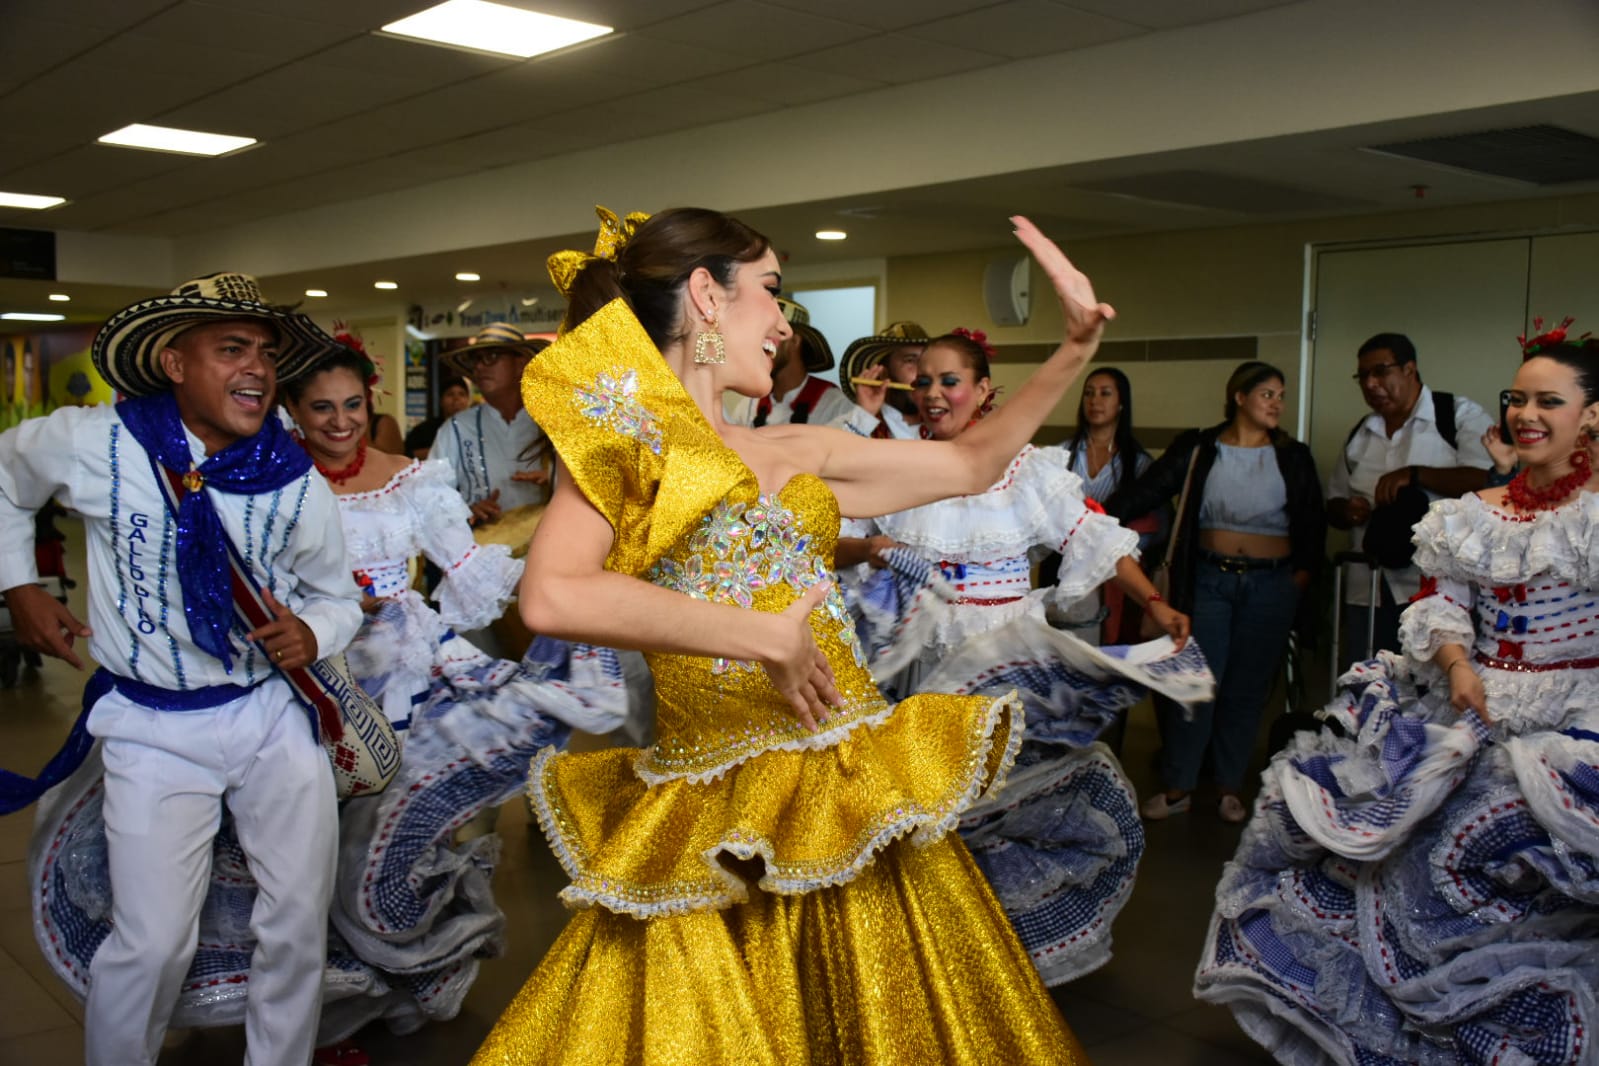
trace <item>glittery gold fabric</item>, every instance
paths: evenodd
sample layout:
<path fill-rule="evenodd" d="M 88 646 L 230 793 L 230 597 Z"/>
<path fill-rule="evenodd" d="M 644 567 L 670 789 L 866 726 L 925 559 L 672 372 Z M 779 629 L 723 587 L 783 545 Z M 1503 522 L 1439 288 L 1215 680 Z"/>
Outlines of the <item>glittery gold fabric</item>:
<path fill-rule="evenodd" d="M 767 1064 L 1068 1063 L 1085 1061 L 983 878 L 951 830 L 960 813 L 1000 784 L 1021 740 L 1021 711 L 1014 698 L 917 696 L 890 708 L 869 679 L 844 604 L 834 591 L 811 617 L 812 632 L 833 666 L 844 705 L 815 736 L 802 729 L 759 666 L 725 659 L 650 655 L 656 681 L 658 742 L 651 749 L 539 755 L 530 778 L 529 798 L 572 881 L 562 898 L 580 910 L 478 1054 L 477 1063 Z M 617 531 L 607 566 L 702 599 L 776 613 L 829 573 L 838 529 L 837 503 L 823 481 L 803 474 L 769 495 L 706 422 L 624 304 L 618 300 L 539 355 L 523 380 L 524 398 L 582 490 Z"/>

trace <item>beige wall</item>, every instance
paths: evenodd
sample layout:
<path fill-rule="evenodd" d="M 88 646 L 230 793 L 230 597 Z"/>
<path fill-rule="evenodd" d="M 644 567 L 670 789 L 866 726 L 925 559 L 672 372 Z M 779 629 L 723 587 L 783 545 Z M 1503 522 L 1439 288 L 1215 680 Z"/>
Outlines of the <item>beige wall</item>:
<path fill-rule="evenodd" d="M 1115 306 L 1120 314 L 1106 336 L 1118 340 L 1242 335 L 1259 337 L 1259 357 L 1284 369 L 1294 396 L 1298 395 L 1306 245 L 1592 228 L 1599 227 L 1599 194 L 1380 215 L 1311 220 L 1067 242 L 1066 250 L 1093 279 L 1099 296 Z M 890 258 L 887 265 L 885 320 L 911 319 L 938 333 L 957 325 L 986 329 L 995 344 L 1052 342 L 1060 336 L 1060 313 L 1045 280 L 1034 269 L 1032 313 L 1027 325 L 1010 328 L 994 327 L 982 302 L 982 274 L 989 260 L 1016 253 L 1014 248 L 1000 247 L 988 251 Z M 1138 424 L 1151 427 L 1206 425 L 1220 419 L 1223 384 L 1233 362 L 1180 361 L 1121 365 L 1133 383 Z M 1026 377 L 1028 366 L 1009 365 L 996 368 L 997 383 L 1013 387 Z M 1061 426 L 1073 422 L 1077 397 L 1072 394 L 1057 410 L 1049 423 Z"/>

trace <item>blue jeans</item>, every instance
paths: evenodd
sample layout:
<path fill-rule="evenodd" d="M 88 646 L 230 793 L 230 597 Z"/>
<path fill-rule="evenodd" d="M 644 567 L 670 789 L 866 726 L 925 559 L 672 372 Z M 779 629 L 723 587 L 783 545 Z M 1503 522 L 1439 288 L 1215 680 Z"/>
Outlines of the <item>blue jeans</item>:
<path fill-rule="evenodd" d="M 1219 787 L 1236 793 L 1242 786 L 1270 688 L 1281 663 L 1295 616 L 1299 592 L 1288 564 L 1272 569 L 1225 572 L 1215 559 L 1201 554 L 1195 566 L 1192 630 L 1219 683 L 1215 702 L 1195 706 L 1192 721 L 1183 720 L 1181 708 L 1161 702 L 1160 721 L 1163 742 L 1161 773 L 1167 788 L 1191 792 L 1197 782 L 1208 746 Z"/>

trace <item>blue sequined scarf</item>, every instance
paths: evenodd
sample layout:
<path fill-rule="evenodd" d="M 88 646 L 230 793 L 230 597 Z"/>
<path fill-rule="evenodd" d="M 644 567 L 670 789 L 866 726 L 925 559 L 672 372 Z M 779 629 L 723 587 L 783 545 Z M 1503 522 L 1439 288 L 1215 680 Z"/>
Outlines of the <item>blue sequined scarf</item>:
<path fill-rule="evenodd" d="M 150 396 L 125 399 L 115 409 L 135 440 L 147 450 L 153 461 L 180 475 L 196 472 L 204 488 L 240 495 L 253 495 L 276 490 L 300 478 L 313 465 L 309 454 L 294 441 L 273 413 L 268 415 L 260 433 L 236 441 L 196 466 L 173 393 L 164 392 Z M 227 551 L 227 535 L 208 492 L 201 490 L 185 491 L 177 515 L 176 559 L 185 617 L 195 645 L 218 658 L 230 672 L 232 659 L 228 636 L 233 617 L 230 568 Z"/>

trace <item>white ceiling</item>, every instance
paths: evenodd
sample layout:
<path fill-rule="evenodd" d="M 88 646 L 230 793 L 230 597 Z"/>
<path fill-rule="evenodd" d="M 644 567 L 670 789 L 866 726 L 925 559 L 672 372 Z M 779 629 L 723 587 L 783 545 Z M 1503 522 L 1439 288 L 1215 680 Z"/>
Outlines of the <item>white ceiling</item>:
<path fill-rule="evenodd" d="M 44 217 L 0 208 L 0 224 L 171 237 L 613 142 L 1095 45 L 1286 4 L 1289 0 L 753 0 L 511 0 L 547 12 L 612 25 L 618 34 L 556 54 L 520 61 L 377 36 L 377 27 L 428 6 L 428 0 L 5 0 L 0 13 L 0 189 L 64 196 L 72 201 Z M 209 160 L 96 145 L 96 137 L 134 121 L 257 137 L 264 143 L 225 159 Z"/>
<path fill-rule="evenodd" d="M 0 225 L 80 231 L 124 238 L 205 238 L 224 229 L 499 168 L 534 165 L 589 148 L 837 100 L 938 78 L 1143 38 L 1154 41 L 1199 24 L 1255 42 L 1279 64 L 1286 48 L 1301 48 L 1306 69 L 1315 64 L 1314 42 L 1274 40 L 1260 23 L 1297 4 L 1280 0 L 510 0 L 545 11 L 615 25 L 619 34 L 560 54 L 519 61 L 375 36 L 377 26 L 427 6 L 429 0 L 0 0 L 0 190 L 65 195 L 72 202 L 43 213 L 0 208 Z M 739 213 L 800 264 L 1007 244 L 1006 215 L 1024 211 L 1064 238 L 1414 208 L 1413 184 L 1428 185 L 1428 206 L 1594 191 L 1592 186 L 1545 189 L 1366 152 L 1372 143 L 1547 122 L 1599 137 L 1598 89 L 1465 111 L 1442 99 L 1411 117 L 951 180 L 910 172 L 884 192 L 819 199 L 755 195 Z M 337 266 L 269 275 L 268 292 L 282 299 L 319 286 L 347 305 L 373 299 L 372 279 L 398 280 L 403 300 L 447 299 L 489 289 L 541 290 L 545 254 L 590 237 L 572 234 L 403 257 L 322 256 Z M 94 145 L 95 137 L 135 120 L 260 137 L 264 144 L 230 157 L 209 160 Z M 147 293 L 147 288 L 75 285 L 73 304 L 47 307 L 88 321 Z M 1062 114 L 1076 120 L 1132 91 L 1171 94 L 1155 71 L 1131 69 L 1104 87 L 1106 101 L 1061 101 Z M 52 284 L 0 280 L 0 305 L 41 303 Z M 849 160 L 807 157 L 771 163 L 820 175 Z M 852 235 L 843 245 L 821 245 L 811 233 L 838 224 Z M 966 133 L 953 127 L 942 153 L 958 160 Z M 463 268 L 484 274 L 478 287 L 448 280 Z M 1275 103 L 1292 107 L 1294 86 L 1281 78 Z"/>

